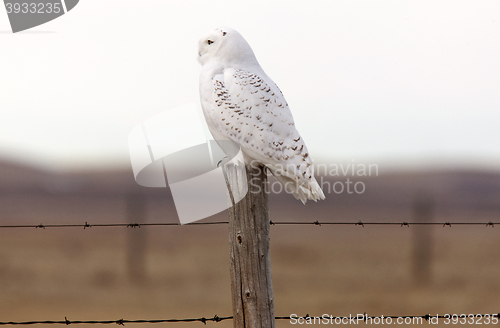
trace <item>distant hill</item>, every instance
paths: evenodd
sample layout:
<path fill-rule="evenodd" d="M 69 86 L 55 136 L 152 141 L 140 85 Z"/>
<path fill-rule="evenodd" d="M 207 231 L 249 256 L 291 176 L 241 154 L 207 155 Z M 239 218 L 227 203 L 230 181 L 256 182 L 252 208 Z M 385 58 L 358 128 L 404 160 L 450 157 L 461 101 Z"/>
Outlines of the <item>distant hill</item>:
<path fill-rule="evenodd" d="M 433 171 L 429 172 L 391 172 L 369 177 L 338 176 L 334 177 L 318 177 L 319 182 L 323 184 L 327 200 L 309 204 L 305 206 L 286 193 L 271 193 L 270 198 L 272 215 L 282 219 L 303 219 L 302 214 L 315 212 L 315 217 L 334 220 L 341 217 L 348 218 L 364 216 L 379 219 L 387 219 L 402 215 L 411 220 L 411 209 L 416 199 L 423 197 L 431 198 L 438 213 L 459 213 L 462 218 L 477 218 L 479 213 L 498 216 L 500 212 L 500 173 L 473 171 Z M 175 209 L 169 188 L 145 188 L 136 184 L 131 170 L 114 170 L 60 173 L 10 162 L 0 162 L 0 213 L 5 213 L 0 218 L 0 222 L 32 221 L 37 222 L 42 219 L 55 221 L 94 220 L 123 221 L 126 214 L 126 202 L 129 197 L 142 197 L 148 204 L 147 221 L 176 221 Z M 279 190 L 273 177 L 269 179 L 275 191 Z M 358 191 L 365 190 L 360 195 L 353 190 L 354 183 L 358 183 Z M 351 183 L 351 194 L 347 192 L 347 178 Z M 342 184 L 345 192 L 339 193 Z M 106 218 L 98 217 L 106 212 Z"/>

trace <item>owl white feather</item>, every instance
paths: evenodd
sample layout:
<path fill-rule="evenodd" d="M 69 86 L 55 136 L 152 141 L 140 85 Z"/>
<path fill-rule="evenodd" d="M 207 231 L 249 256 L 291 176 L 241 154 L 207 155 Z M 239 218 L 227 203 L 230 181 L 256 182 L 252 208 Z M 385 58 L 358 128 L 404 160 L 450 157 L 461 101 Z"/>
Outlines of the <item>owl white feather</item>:
<path fill-rule="evenodd" d="M 237 31 L 226 27 L 213 30 L 199 41 L 199 61 L 202 65 L 200 77 L 200 97 L 205 118 L 210 131 L 216 141 L 231 140 L 240 145 L 247 164 L 256 161 L 266 166 L 293 196 L 305 204 L 308 199 L 315 201 L 326 198 L 314 176 L 314 169 L 312 161 L 303 139 L 297 130 L 288 105 L 280 89 L 265 73 L 259 64 L 249 44 Z"/>

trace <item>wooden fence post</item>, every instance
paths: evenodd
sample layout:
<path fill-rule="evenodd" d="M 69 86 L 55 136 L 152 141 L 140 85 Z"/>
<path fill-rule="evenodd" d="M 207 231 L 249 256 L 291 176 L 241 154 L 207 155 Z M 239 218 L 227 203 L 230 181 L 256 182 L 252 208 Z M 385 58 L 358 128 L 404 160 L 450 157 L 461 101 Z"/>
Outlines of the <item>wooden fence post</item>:
<path fill-rule="evenodd" d="M 233 314 L 233 328 L 275 328 L 274 302 L 271 273 L 270 244 L 269 229 L 270 225 L 267 187 L 267 176 L 263 166 L 256 166 L 246 165 L 246 176 L 248 183 L 248 192 L 241 201 L 229 208 L 229 230 L 230 268 Z M 230 163 L 225 166 L 227 182 L 233 186 L 238 184 L 238 178 L 242 176 L 241 170 L 242 164 L 239 168 Z"/>
<path fill-rule="evenodd" d="M 414 280 L 417 286 L 421 286 L 430 283 L 432 280 L 432 258 L 433 254 L 432 226 L 415 225 L 413 228 L 413 257 L 412 268 Z M 418 194 L 415 198 L 413 206 L 414 216 L 415 223 L 429 223 L 433 222 L 434 203 L 432 197 L 427 194 Z"/>
<path fill-rule="evenodd" d="M 133 225 L 132 228 L 127 231 L 128 235 L 127 252 L 127 270 L 129 280 L 133 283 L 139 285 L 143 284 L 147 281 L 146 267 L 147 239 L 146 230 Z M 145 223 L 145 219 L 146 205 L 144 197 L 138 193 L 134 193 L 127 195 L 127 219 L 129 224 L 140 224 Z"/>

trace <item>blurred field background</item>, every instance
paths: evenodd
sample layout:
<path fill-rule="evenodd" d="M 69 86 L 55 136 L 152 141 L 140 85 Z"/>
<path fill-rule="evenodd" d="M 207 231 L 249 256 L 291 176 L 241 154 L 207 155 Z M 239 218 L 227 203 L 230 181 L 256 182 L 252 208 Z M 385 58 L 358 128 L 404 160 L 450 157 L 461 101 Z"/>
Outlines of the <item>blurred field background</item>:
<path fill-rule="evenodd" d="M 0 321 L 59 320 L 95 320 L 193 318 L 232 315 L 230 293 L 227 225 L 124 228 L 0 229 Z M 498 313 L 500 306 L 500 241 L 498 227 L 474 226 L 431 227 L 367 226 L 278 226 L 271 226 L 272 267 L 276 315 L 353 315 L 366 312 L 370 315 L 414 315 L 456 313 Z M 60 173 L 3 161 L 0 165 L 0 224 L 156 222 L 178 222 L 169 189 L 144 188 L 135 184 L 131 170 L 116 170 Z M 500 173 L 479 171 L 381 172 L 378 176 L 353 178 L 367 185 L 364 194 L 327 194 L 327 200 L 304 206 L 287 194 L 270 194 L 271 217 L 273 221 L 415 221 L 415 206 L 422 197 L 431 201 L 430 217 L 435 221 L 470 222 L 498 221 L 500 210 Z M 422 248 L 422 228 L 428 233 L 423 242 L 429 245 L 429 279 L 423 279 L 415 269 L 415 246 Z M 170 327 L 202 327 L 202 322 L 157 324 Z M 226 221 L 228 213 L 222 212 L 206 221 Z M 208 322 L 207 326 L 232 327 L 231 320 L 218 323 Z M 279 320 L 276 327 L 293 326 L 286 320 Z M 324 178 L 330 181 L 343 181 L 346 177 Z"/>

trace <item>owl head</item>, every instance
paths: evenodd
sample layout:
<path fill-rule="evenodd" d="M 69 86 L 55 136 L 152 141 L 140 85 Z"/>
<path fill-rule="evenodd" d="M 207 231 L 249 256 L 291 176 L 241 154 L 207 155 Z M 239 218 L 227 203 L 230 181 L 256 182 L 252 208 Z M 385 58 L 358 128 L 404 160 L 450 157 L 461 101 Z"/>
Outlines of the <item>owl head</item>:
<path fill-rule="evenodd" d="M 199 41 L 199 48 L 198 52 L 199 56 L 198 60 L 203 65 L 210 63 L 215 62 L 226 67 L 234 65 L 236 66 L 244 64 L 246 65 L 257 64 L 257 61 L 253 52 L 250 46 L 247 42 L 236 30 L 225 27 L 220 27 L 211 31 Z"/>

